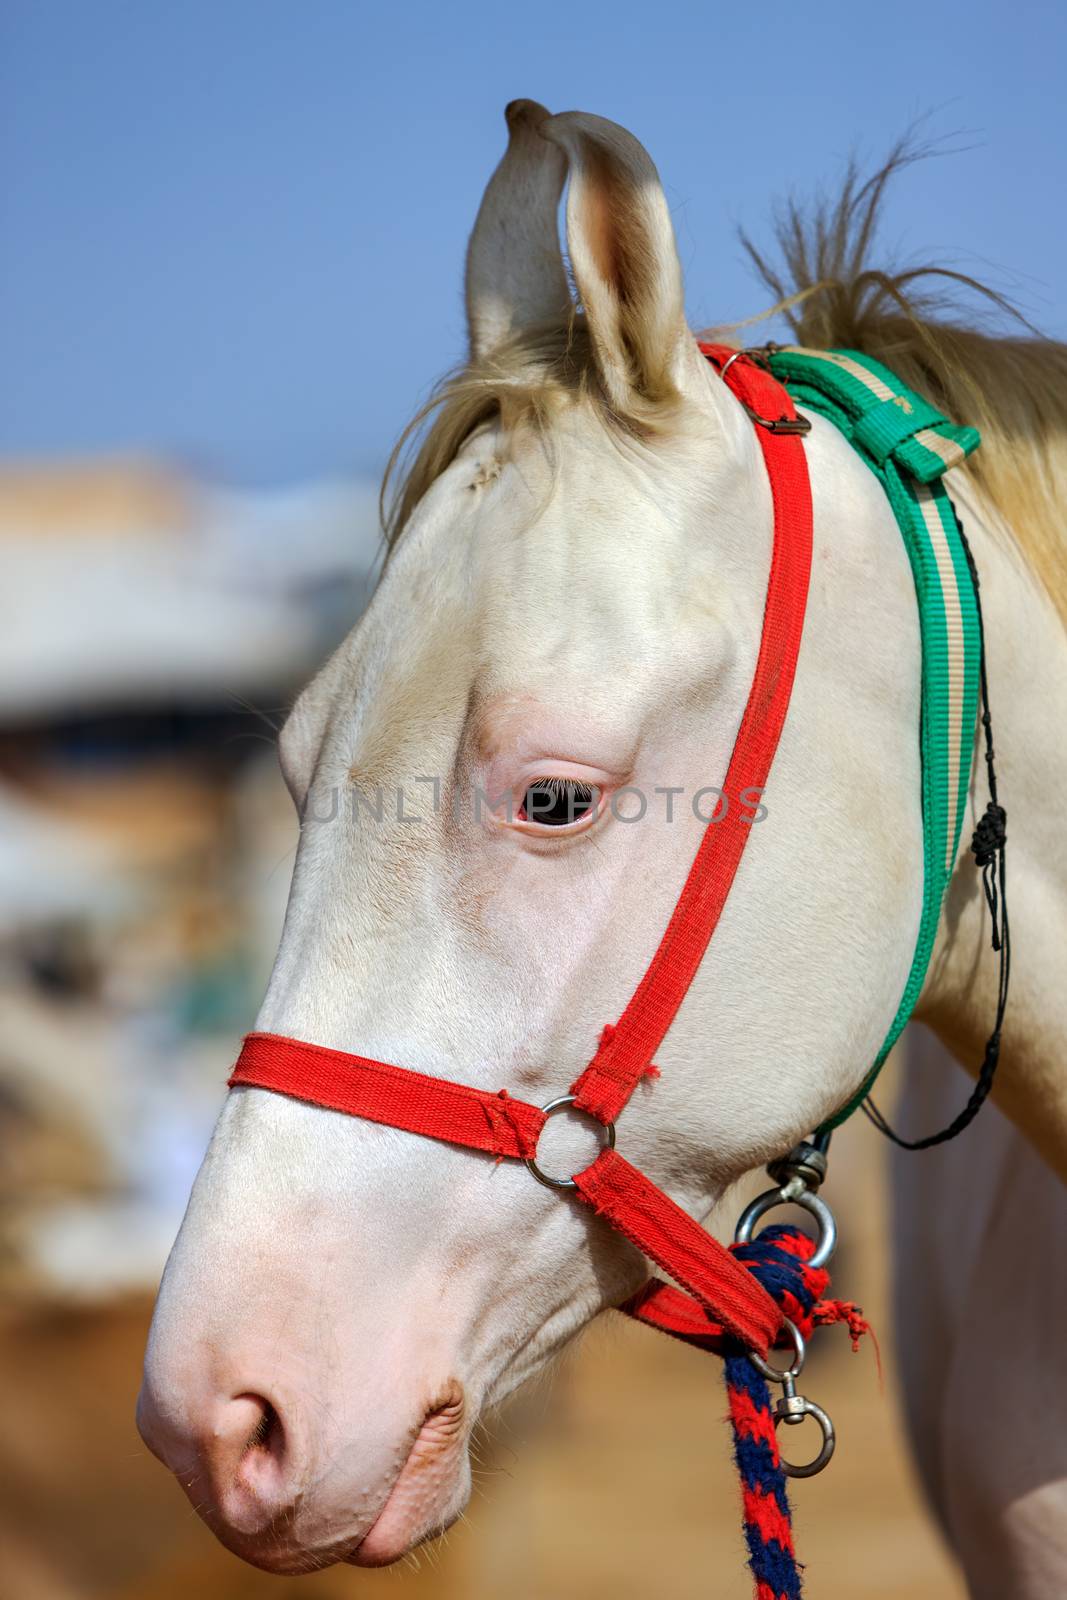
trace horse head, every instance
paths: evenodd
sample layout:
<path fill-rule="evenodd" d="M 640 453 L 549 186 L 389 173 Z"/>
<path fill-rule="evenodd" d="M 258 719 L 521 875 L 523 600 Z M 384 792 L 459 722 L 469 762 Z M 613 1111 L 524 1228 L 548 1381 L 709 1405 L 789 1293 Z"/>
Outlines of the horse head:
<path fill-rule="evenodd" d="M 447 386 L 405 490 L 384 576 L 364 617 L 296 703 L 281 735 L 281 765 L 303 822 L 285 928 L 257 1027 L 544 1103 L 567 1090 L 648 966 L 718 798 L 760 643 L 774 517 L 766 475 L 750 419 L 700 353 L 685 318 L 681 265 L 656 168 L 633 136 L 606 120 L 517 102 L 508 109 L 510 141 L 477 215 L 467 260 L 468 364 Z M 160 1289 L 139 1412 L 142 1431 L 221 1539 L 247 1559 L 275 1571 L 389 1562 L 460 1514 L 469 1490 L 468 1441 L 478 1415 L 539 1369 L 595 1314 L 632 1294 L 647 1274 L 638 1251 L 514 1165 L 248 1087 L 227 1098 Z M 728 1184 L 826 1119 L 854 1093 L 879 1045 L 908 973 L 920 903 L 919 656 L 912 575 L 880 488 L 832 427 L 816 417 L 807 447 L 814 496 L 816 560 L 793 700 L 766 793 L 751 796 L 753 837 L 714 940 L 649 1078 L 618 1121 L 619 1147 L 694 1216 L 704 1217 Z M 564 1114 L 545 1128 L 540 1159 L 557 1171 L 575 1171 L 597 1148 L 590 1124 Z M 567 272 L 557 218 L 565 185 Z"/>

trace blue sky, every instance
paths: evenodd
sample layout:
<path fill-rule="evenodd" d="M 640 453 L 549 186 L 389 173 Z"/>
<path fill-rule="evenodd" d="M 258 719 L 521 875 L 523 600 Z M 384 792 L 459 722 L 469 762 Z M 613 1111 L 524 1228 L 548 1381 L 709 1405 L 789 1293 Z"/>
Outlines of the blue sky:
<path fill-rule="evenodd" d="M 852 147 L 875 158 L 918 114 L 971 149 L 906 174 L 890 206 L 887 245 L 905 253 L 940 253 L 1016 292 L 1046 332 L 1067 336 L 1064 286 L 1067 9 L 1051 4 L 786 3 L 572 3 L 363 4 L 360 0 L 2 0 L 0 37 L 0 456 L 157 450 L 231 481 L 266 482 L 321 472 L 377 472 L 395 435 L 432 380 L 463 353 L 461 278 L 465 241 L 486 180 L 504 145 L 503 104 L 518 95 L 614 117 L 642 138 L 659 166 L 676 221 L 693 324 L 740 318 L 763 304 L 734 239 L 739 222 L 765 240 L 774 196 L 831 183 Z"/>

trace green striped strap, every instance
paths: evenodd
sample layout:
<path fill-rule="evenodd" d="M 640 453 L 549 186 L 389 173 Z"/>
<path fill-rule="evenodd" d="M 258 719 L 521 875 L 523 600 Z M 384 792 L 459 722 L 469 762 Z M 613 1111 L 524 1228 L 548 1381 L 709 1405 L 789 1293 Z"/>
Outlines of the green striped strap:
<path fill-rule="evenodd" d="M 882 483 L 898 523 L 911 565 L 918 604 L 922 650 L 920 737 L 924 865 L 922 909 L 915 951 L 905 987 L 887 1036 L 859 1090 L 826 1127 L 835 1127 L 853 1112 L 866 1095 L 913 1010 L 923 986 L 937 932 L 943 899 L 956 857 L 969 785 L 975 736 L 981 647 L 977 605 L 969 567 L 952 504 L 940 478 L 948 469 L 962 463 L 981 441 L 977 430 L 952 423 L 873 358 L 850 350 L 820 351 L 786 347 L 768 352 L 769 367 L 800 405 L 826 417 L 838 427 Z"/>

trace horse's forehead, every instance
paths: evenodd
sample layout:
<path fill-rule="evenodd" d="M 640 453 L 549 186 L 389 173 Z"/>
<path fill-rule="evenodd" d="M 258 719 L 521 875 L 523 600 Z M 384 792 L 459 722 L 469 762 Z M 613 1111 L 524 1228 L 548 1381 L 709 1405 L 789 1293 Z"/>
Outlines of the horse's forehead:
<path fill-rule="evenodd" d="M 522 440 L 503 460 L 470 525 L 472 601 L 483 657 L 499 664 L 520 660 L 524 669 L 550 655 L 554 670 L 625 641 L 634 651 L 649 634 L 660 635 L 664 618 L 693 579 L 690 518 L 677 508 L 688 500 L 687 467 L 678 457 L 611 436 L 603 424 L 591 419 L 582 424 L 579 413 L 545 440 Z"/>
<path fill-rule="evenodd" d="M 664 654 L 664 619 L 691 602 L 700 564 L 691 543 L 694 533 L 677 515 L 679 465 L 667 455 L 641 454 L 612 439 L 602 424 L 574 407 L 545 437 L 487 427 L 468 443 L 432 487 L 406 531 L 368 616 L 308 692 L 308 704 L 329 707 L 330 721 L 356 716 L 367 732 L 394 744 L 411 736 L 422 740 L 434 716 L 451 724 L 481 705 L 551 701 L 580 690 L 583 699 L 596 698 L 596 681 L 614 679 L 613 701 L 623 703 Z"/>

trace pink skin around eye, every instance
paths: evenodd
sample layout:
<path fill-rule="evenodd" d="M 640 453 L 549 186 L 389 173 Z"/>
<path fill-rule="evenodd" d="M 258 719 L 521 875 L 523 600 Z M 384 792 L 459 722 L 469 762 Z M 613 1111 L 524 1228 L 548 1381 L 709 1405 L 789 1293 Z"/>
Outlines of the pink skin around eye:
<path fill-rule="evenodd" d="M 631 752 L 611 748 L 615 742 L 600 728 L 561 724 L 551 711 L 530 696 L 502 696 L 482 707 L 471 730 L 480 784 L 490 803 L 484 814 L 487 822 L 539 839 L 568 837 L 592 827 L 604 811 L 608 796 L 627 779 L 623 771 Z M 594 809 L 569 824 L 549 825 L 521 817 L 523 797 L 530 785 L 550 779 L 584 785 L 596 791 Z M 579 753 L 591 756 L 595 751 L 597 760 L 577 759 Z"/>

